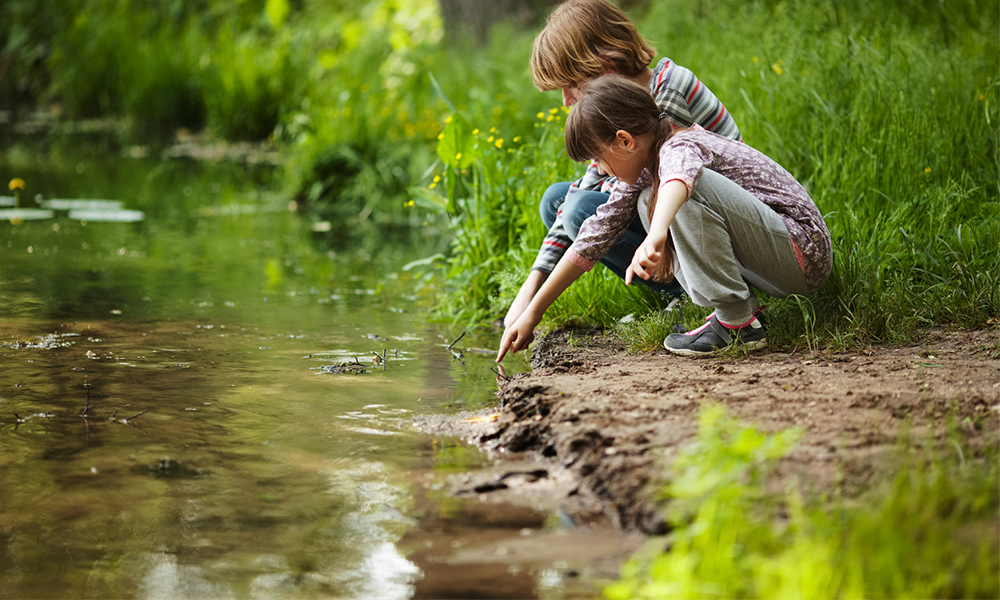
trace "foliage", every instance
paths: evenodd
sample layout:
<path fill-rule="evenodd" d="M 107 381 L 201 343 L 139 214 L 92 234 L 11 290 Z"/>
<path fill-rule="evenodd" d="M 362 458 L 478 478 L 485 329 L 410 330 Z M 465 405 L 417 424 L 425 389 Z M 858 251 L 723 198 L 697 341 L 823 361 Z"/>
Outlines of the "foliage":
<path fill-rule="evenodd" d="M 889 486 L 855 502 L 838 496 L 807 500 L 791 485 L 780 498 L 765 492 L 771 468 L 791 447 L 799 433 L 793 429 L 767 436 L 728 417 L 720 406 L 709 406 L 702 411 L 696 442 L 681 451 L 672 465 L 673 479 L 664 492 L 672 507 L 668 518 L 673 529 L 664 551 L 661 539 L 623 565 L 620 580 L 604 589 L 609 598 L 749 598 L 762 597 L 830 598 L 851 597 L 992 597 L 1000 590 L 1000 563 L 995 536 L 968 536 L 969 531 L 995 531 L 998 497 L 996 456 L 982 457 L 982 464 L 965 463 L 960 453 L 957 461 L 951 445 L 948 454 L 931 458 L 904 446 L 902 469 Z"/>

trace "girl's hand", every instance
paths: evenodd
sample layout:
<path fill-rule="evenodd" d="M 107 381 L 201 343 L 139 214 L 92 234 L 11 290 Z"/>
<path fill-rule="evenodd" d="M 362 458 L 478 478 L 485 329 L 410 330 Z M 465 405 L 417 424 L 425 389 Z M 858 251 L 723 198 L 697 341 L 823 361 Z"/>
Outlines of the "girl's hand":
<path fill-rule="evenodd" d="M 665 236 L 656 236 L 649 234 L 639 246 L 636 251 L 630 264 L 626 269 L 625 274 L 625 281 L 626 285 L 630 285 L 634 274 L 635 275 L 645 280 L 649 280 L 652 276 L 655 268 L 662 258 L 666 240 Z"/>
<path fill-rule="evenodd" d="M 537 325 L 538 321 L 531 316 L 530 311 L 524 311 L 517 319 L 514 323 L 506 329 L 503 335 L 496 360 L 499 363 L 504 357 L 508 351 L 517 352 L 527 348 L 534 339 L 533 329 Z"/>

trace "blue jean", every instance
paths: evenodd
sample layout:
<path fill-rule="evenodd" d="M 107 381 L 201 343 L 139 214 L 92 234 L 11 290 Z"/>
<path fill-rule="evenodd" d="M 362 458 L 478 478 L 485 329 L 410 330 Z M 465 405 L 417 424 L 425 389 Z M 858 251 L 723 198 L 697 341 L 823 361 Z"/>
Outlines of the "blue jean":
<path fill-rule="evenodd" d="M 561 207 L 563 225 L 570 238 L 575 240 L 584 221 L 595 214 L 598 207 L 609 200 L 609 194 L 596 191 L 575 191 L 567 196 L 571 184 L 567 182 L 552 184 L 542 196 L 539 207 L 541 217 L 546 226 L 551 228 Z M 600 261 L 620 278 L 624 279 L 625 270 L 631 262 L 636 250 L 647 234 L 638 216 L 636 217 L 629 227 Z M 645 286 L 656 293 L 671 297 L 679 297 L 684 290 L 676 279 L 668 284 L 644 280 L 634 276 L 633 281 Z"/>

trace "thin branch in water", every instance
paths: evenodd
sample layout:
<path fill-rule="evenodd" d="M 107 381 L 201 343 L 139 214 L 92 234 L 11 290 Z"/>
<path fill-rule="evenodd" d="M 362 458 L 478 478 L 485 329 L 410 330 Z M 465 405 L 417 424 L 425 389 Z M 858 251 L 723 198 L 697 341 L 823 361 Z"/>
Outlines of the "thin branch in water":
<path fill-rule="evenodd" d="M 148 412 L 148 408 L 132 416 L 124 418 L 123 421 L 130 421 Z"/>
<path fill-rule="evenodd" d="M 508 382 L 513 378 L 511 377 L 499 372 L 497 369 L 491 367 L 491 371 L 493 371 L 498 377 L 503 379 L 504 381 Z"/>
<path fill-rule="evenodd" d="M 461 335 L 452 342 L 447 348 L 447 350 L 451 351 L 452 347 L 460 340 L 463 338 L 466 333 L 464 330 Z"/>
<path fill-rule="evenodd" d="M 85 419 L 88 411 L 90 407 L 90 387 L 89 383 L 85 382 L 84 386 L 86 390 L 86 402 L 85 407 L 82 412 L 79 416 Z"/>

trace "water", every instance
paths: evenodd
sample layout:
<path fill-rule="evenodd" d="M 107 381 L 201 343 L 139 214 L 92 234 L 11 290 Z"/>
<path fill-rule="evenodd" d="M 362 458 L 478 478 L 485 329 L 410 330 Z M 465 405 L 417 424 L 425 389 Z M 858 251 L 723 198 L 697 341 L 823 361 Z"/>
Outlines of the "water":
<path fill-rule="evenodd" d="M 449 498 L 438 492 L 437 475 L 479 466 L 486 458 L 458 441 L 420 436 L 409 425 L 414 415 L 490 407 L 495 401 L 491 358 L 467 352 L 460 362 L 445 347 L 462 331 L 432 322 L 433 295 L 415 274 L 400 272 L 400 264 L 442 249 L 435 231 L 386 234 L 339 246 L 274 190 L 272 168 L 149 158 L 157 152 L 117 145 L 112 136 L 10 139 L 0 159 L 0 176 L 27 180 L 26 197 L 121 200 L 126 209 L 143 211 L 144 220 L 132 223 L 80 221 L 61 213 L 49 220 L 0 223 L 0 522 L 0 597 L 200 598 L 427 597 L 450 595 L 568 596 L 574 588 L 550 561 L 451 566 L 424 556 L 429 548 L 560 528 L 554 516 Z M 461 346 L 496 347 L 495 335 L 469 333 Z M 483 509 L 505 515 L 502 520 L 481 518 Z"/>

